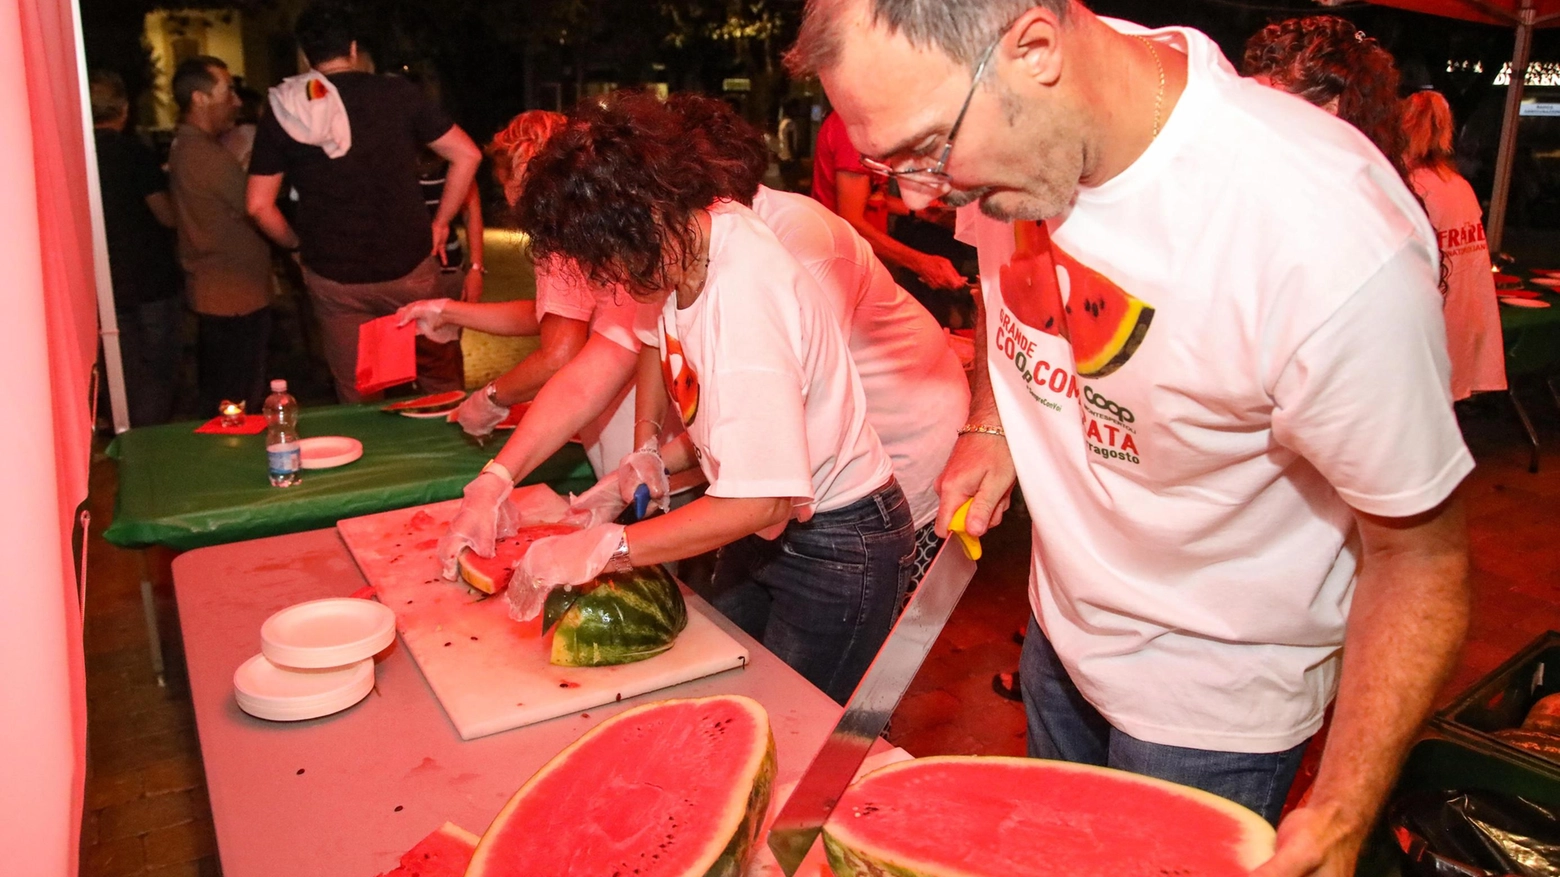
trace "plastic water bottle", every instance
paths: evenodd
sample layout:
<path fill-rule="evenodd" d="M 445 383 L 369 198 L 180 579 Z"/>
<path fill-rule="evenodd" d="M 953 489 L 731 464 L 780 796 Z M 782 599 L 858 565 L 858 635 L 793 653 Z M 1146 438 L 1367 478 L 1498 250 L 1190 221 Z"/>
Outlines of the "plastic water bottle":
<path fill-rule="evenodd" d="M 267 421 L 266 445 L 270 483 L 276 487 L 290 487 L 300 482 L 301 455 L 297 425 L 298 417 L 298 406 L 296 400 L 287 391 L 286 380 L 276 379 L 270 382 L 271 393 L 264 402 L 264 415 Z"/>

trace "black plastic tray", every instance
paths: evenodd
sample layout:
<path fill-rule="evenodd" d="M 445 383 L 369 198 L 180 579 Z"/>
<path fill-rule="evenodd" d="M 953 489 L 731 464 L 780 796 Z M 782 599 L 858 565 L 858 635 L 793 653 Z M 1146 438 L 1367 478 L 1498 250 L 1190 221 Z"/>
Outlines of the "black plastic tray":
<path fill-rule="evenodd" d="M 1534 640 L 1495 670 L 1476 683 L 1433 717 L 1429 725 L 1439 734 L 1467 743 L 1471 748 L 1496 754 L 1560 782 L 1560 763 L 1511 745 L 1494 736 L 1493 732 L 1521 726 L 1531 706 L 1542 697 L 1560 692 L 1560 632 L 1549 631 Z"/>

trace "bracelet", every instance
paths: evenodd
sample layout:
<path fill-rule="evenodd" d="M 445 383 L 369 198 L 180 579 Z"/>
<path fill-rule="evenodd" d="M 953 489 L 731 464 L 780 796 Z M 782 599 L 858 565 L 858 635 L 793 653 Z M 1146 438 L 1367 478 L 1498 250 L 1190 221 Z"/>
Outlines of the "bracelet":
<path fill-rule="evenodd" d="M 515 480 L 514 476 L 507 467 L 500 463 L 495 459 L 486 464 L 479 474 L 483 474 L 491 472 L 501 477 L 512 486 Z"/>
<path fill-rule="evenodd" d="M 1005 438 L 1005 432 L 1003 428 L 999 426 L 991 426 L 979 424 L 967 424 L 959 428 L 957 433 L 960 437 L 971 434 L 977 434 L 988 435 Z"/>
<path fill-rule="evenodd" d="M 487 268 L 480 262 L 474 261 L 469 264 L 469 270 L 484 275 L 488 273 Z"/>
<path fill-rule="evenodd" d="M 641 418 L 636 420 L 635 420 L 633 425 L 636 429 L 640 423 L 648 423 L 655 427 L 657 433 L 659 434 L 662 429 L 662 424 L 653 420 L 646 418 Z"/>

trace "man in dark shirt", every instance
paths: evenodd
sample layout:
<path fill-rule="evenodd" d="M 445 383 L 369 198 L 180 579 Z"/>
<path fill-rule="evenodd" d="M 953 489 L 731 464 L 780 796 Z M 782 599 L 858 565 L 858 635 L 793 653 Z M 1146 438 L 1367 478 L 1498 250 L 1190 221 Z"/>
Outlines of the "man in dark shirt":
<path fill-rule="evenodd" d="M 305 76 L 291 78 L 270 92 L 271 110 L 261 122 L 249 168 L 247 208 L 261 230 L 280 247 L 298 249 L 339 398 L 349 403 L 360 400 L 355 384 L 358 327 L 366 321 L 395 312 L 401 305 L 431 296 L 451 221 L 462 206 L 481 159 L 479 148 L 417 86 L 406 80 L 361 71 L 352 8 L 323 0 L 303 10 L 294 29 L 298 42 L 313 70 Z M 449 162 L 445 190 L 431 225 L 418 182 L 417 156 L 425 146 Z M 419 374 L 424 389 L 434 391 L 463 388 L 457 356 Z M 296 232 L 275 204 L 285 178 L 297 192 Z"/>
<path fill-rule="evenodd" d="M 167 422 L 171 417 L 174 403 L 182 321 L 178 267 L 175 260 L 171 228 L 174 222 L 166 178 L 153 152 L 127 129 L 129 103 L 123 81 L 117 74 L 100 70 L 90 77 L 90 98 L 111 278 L 130 421 L 136 427 Z"/>

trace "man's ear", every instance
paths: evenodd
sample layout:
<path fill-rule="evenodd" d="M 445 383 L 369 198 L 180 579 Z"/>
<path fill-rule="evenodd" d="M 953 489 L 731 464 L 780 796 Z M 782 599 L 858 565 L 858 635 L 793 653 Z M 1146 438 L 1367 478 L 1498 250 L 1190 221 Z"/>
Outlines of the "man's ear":
<path fill-rule="evenodd" d="M 1010 26 L 1002 37 L 997 50 L 998 56 L 1017 65 L 1023 77 L 1038 85 L 1051 87 L 1061 78 L 1064 30 L 1056 12 L 1041 6 L 1035 6 L 1024 13 Z"/>

